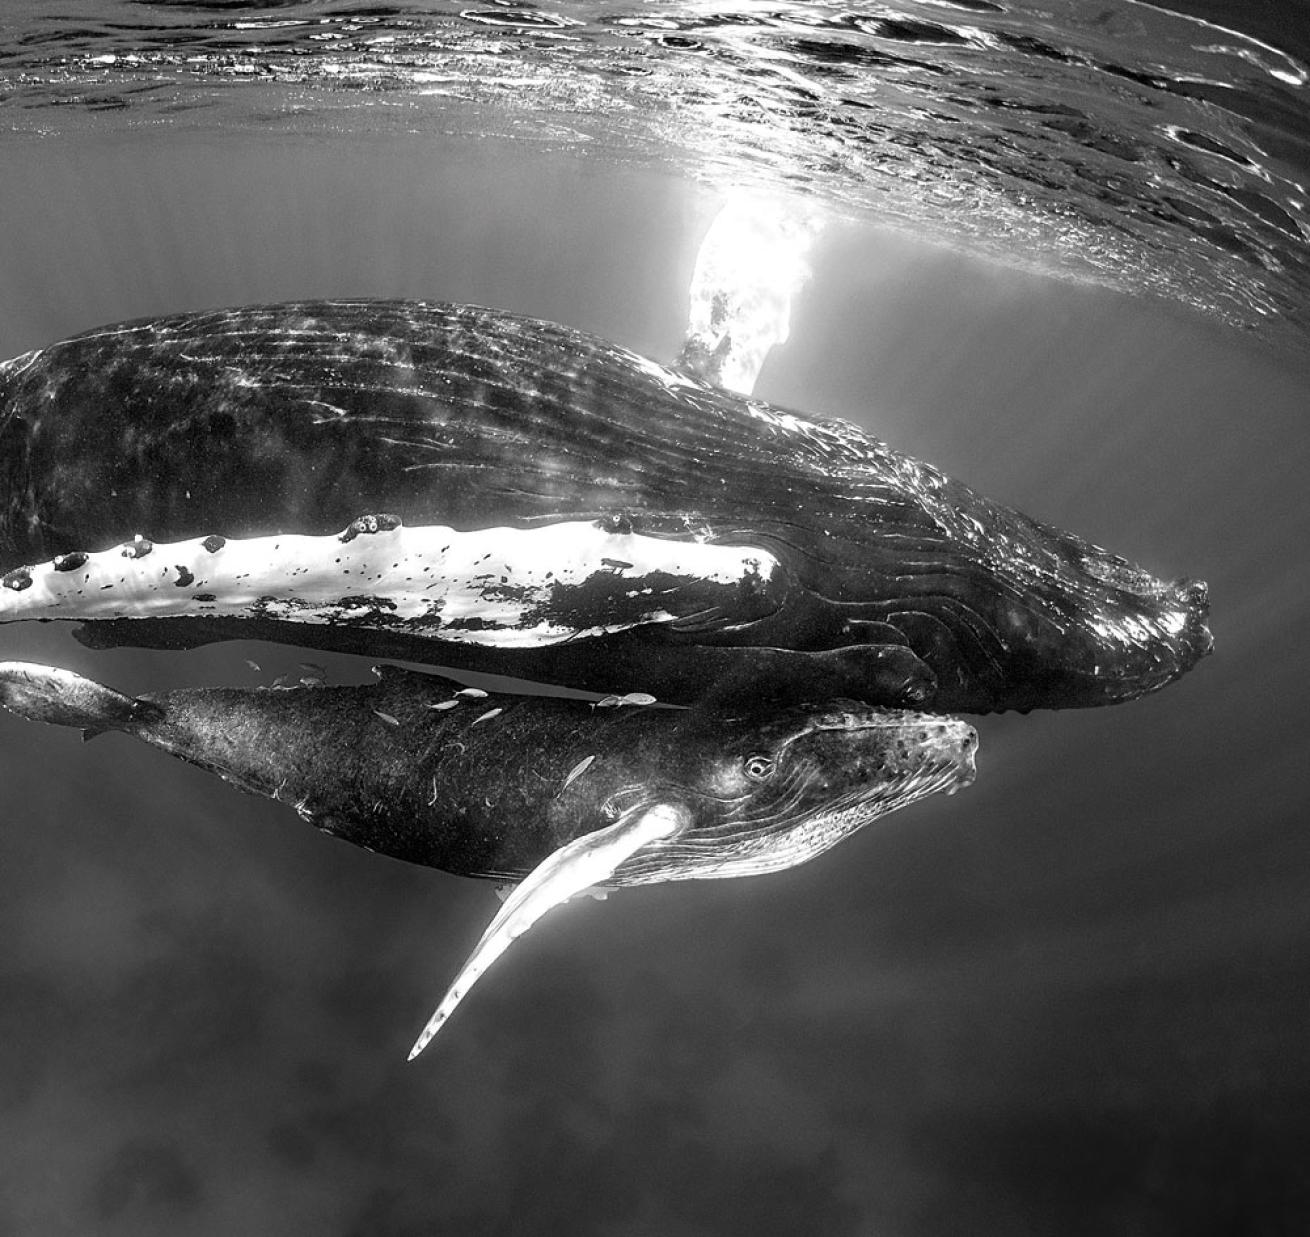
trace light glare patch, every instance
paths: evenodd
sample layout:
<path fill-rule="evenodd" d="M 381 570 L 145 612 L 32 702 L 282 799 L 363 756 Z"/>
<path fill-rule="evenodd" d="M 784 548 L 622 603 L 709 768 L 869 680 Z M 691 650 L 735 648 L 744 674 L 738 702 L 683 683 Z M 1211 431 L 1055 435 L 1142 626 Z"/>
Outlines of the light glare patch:
<path fill-rule="evenodd" d="M 731 588 L 743 583 L 767 584 L 779 567 L 775 557 L 759 547 L 716 545 L 606 531 L 590 521 L 568 521 L 523 531 L 503 526 L 463 533 L 445 526 L 393 527 L 357 533 L 358 521 L 338 536 L 281 535 L 244 539 L 203 538 L 164 544 L 139 535 L 106 551 L 88 554 L 75 570 L 60 569 L 57 559 L 11 572 L 0 592 L 0 622 L 34 619 L 97 620 L 206 616 L 279 619 L 312 624 L 341 623 L 415 632 L 440 630 L 441 639 L 524 648 L 676 618 L 642 581 L 660 574 Z M 539 617 L 561 587 L 597 586 L 625 597 L 624 615 L 583 629 Z"/>
<path fill-rule="evenodd" d="M 792 301 L 811 274 L 805 257 L 822 224 L 811 208 L 803 203 L 736 191 L 728 198 L 703 240 L 689 290 L 690 309 L 688 331 L 681 362 L 708 380 L 743 394 L 751 394 L 769 351 L 789 338 Z"/>

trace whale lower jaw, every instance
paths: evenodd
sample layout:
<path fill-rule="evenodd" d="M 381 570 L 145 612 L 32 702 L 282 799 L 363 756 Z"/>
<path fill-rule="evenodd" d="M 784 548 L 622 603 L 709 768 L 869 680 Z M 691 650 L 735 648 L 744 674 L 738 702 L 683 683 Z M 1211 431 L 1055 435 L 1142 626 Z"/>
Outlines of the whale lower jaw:
<path fill-rule="evenodd" d="M 318 536 L 292 534 L 236 539 L 214 536 L 160 544 L 140 536 L 102 552 L 68 554 L 8 572 L 0 583 L 0 622 L 56 619 L 98 621 L 207 617 L 352 627 L 503 647 L 528 647 L 623 631 L 643 624 L 669 622 L 690 609 L 739 604 L 743 593 L 760 597 L 781 567 L 767 550 L 607 531 L 598 521 L 566 520 L 531 529 L 497 527 L 464 532 L 440 525 L 405 527 L 394 515 L 363 516 L 337 535 Z"/>

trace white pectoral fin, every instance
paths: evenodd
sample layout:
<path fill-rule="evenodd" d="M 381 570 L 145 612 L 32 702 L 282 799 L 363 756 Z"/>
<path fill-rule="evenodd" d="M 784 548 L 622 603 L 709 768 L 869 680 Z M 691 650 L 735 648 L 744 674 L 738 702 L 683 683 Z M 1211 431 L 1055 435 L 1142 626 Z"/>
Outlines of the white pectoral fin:
<path fill-rule="evenodd" d="M 512 891 L 470 955 L 410 1051 L 409 1061 L 421 1053 L 476 981 L 518 936 L 527 931 L 546 911 L 610 877 L 623 862 L 646 845 L 679 832 L 690 823 L 690 812 L 682 805 L 660 803 L 631 813 L 615 824 L 577 838 L 551 854 Z"/>

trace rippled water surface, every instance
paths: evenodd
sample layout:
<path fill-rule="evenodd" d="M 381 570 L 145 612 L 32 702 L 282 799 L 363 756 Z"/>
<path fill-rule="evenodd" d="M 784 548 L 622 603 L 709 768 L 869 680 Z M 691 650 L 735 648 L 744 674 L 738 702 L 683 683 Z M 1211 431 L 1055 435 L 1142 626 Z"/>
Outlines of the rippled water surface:
<path fill-rule="evenodd" d="M 318 296 L 425 297 L 494 305 L 594 331 L 667 363 L 682 345 L 697 249 L 726 199 L 763 201 L 813 233 L 787 343 L 769 355 L 756 392 L 782 405 L 844 417 L 990 495 L 1125 554 L 1159 576 L 1208 579 L 1217 652 L 1165 692 L 1121 707 L 979 718 L 978 782 L 957 797 L 914 805 L 811 864 L 764 879 L 665 885 L 559 909 L 498 962 L 425 1056 L 406 1066 L 408 1045 L 496 907 L 485 885 L 364 854 L 157 752 L 0 716 L 0 1234 L 594 1234 L 598 1237 L 935 1237 L 939 1234 L 1303 1234 L 1310 1226 L 1310 815 L 1303 768 L 1309 746 L 1310 278 L 1305 182 L 1310 173 L 1310 20 L 1293 0 L 1241 4 L 961 0 L 881 5 L 193 3 L 23 0 L 0 7 L 0 357 L 127 317 Z M 297 649 L 235 644 L 172 654 L 89 650 L 52 624 L 0 626 L 0 655 L 64 665 L 133 693 L 186 684 L 267 684 L 303 673 Z M 367 659 L 326 658 L 331 682 L 367 680 Z"/>
<path fill-rule="evenodd" d="M 1310 163 L 1305 21 L 1295 4 L 1256 11 L 1254 32 L 1225 26 L 1223 5 L 1179 13 L 1139 0 L 1105 4 L 931 0 L 897 7 L 754 3 L 399 5 L 70 1 L 6 6 L 0 81 L 7 122 L 22 133 L 49 134 L 93 126 L 95 115 L 116 112 L 115 126 L 256 124 L 299 131 L 426 129 L 443 125 L 680 171 L 705 182 L 797 187 L 833 205 L 1037 267 L 1168 298 L 1249 327 L 1275 320 L 1303 326 L 1310 284 L 1304 180 Z"/>

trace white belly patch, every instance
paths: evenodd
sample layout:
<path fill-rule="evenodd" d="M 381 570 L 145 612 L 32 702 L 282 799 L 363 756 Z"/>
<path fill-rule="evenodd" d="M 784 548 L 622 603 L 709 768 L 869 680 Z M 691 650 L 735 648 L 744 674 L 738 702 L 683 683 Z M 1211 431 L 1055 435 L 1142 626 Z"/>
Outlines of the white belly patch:
<path fill-rule="evenodd" d="M 613 632 L 717 609 L 729 625 L 737 618 L 747 621 L 777 607 L 765 597 L 780 564 L 766 549 L 609 532 L 593 521 L 567 521 L 528 530 L 500 527 L 464 532 L 443 526 L 404 527 L 394 516 L 364 516 L 338 535 L 312 536 L 294 534 L 232 539 L 217 536 L 157 544 L 140 536 L 102 552 L 69 554 L 8 572 L 0 583 L 0 622 L 37 619 L 96 620 L 213 616 L 361 626 L 482 644 L 528 646 Z"/>

